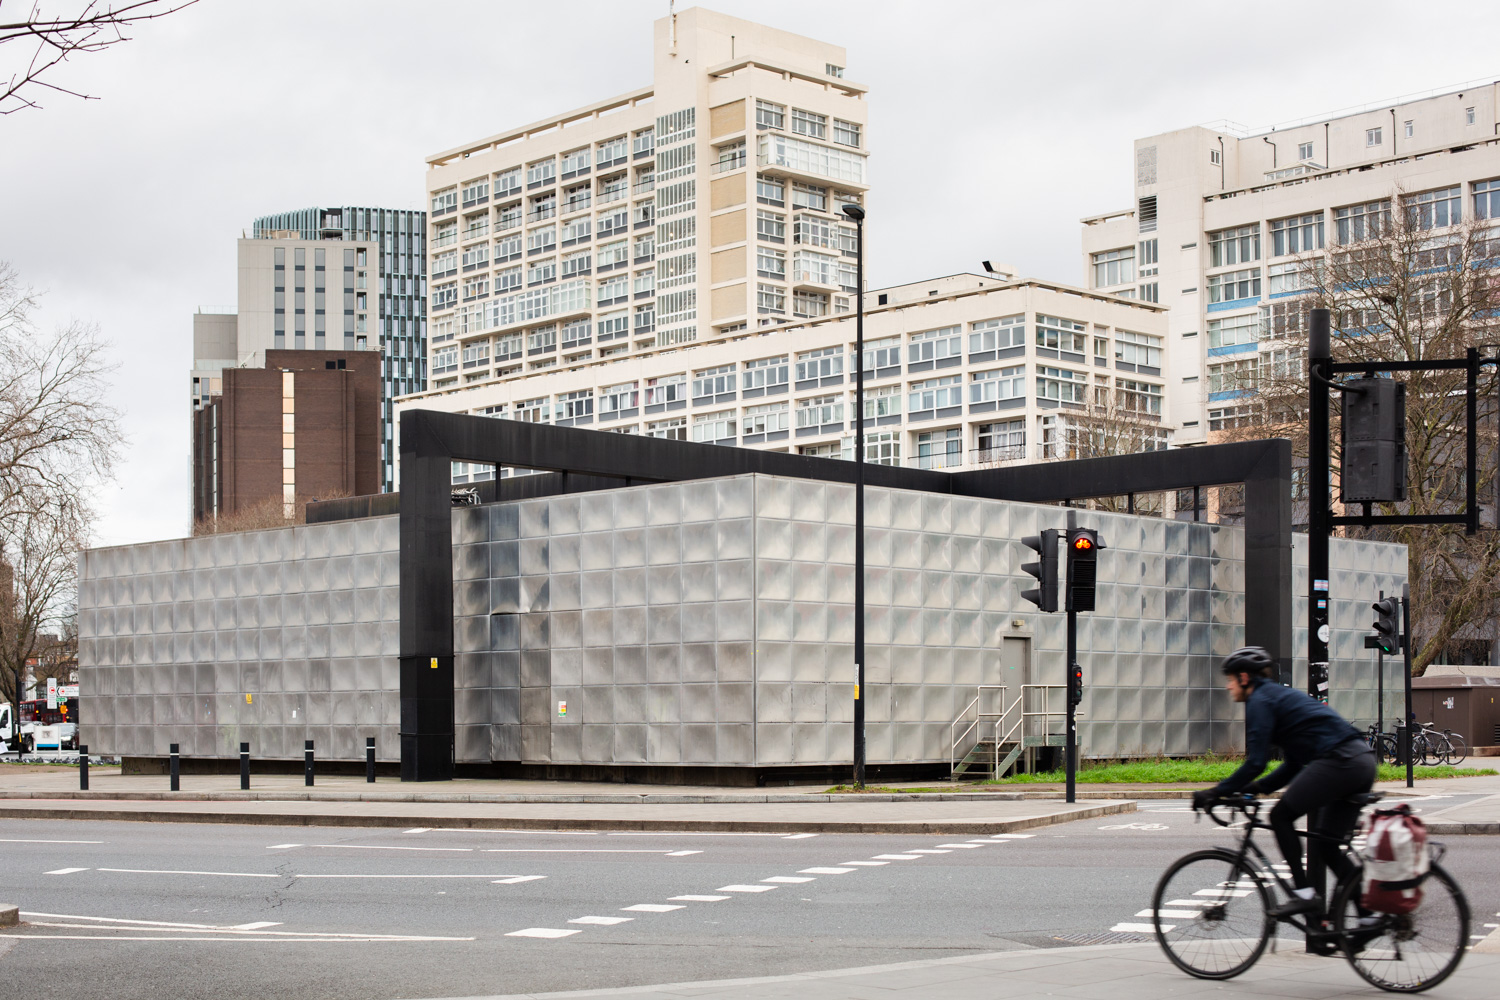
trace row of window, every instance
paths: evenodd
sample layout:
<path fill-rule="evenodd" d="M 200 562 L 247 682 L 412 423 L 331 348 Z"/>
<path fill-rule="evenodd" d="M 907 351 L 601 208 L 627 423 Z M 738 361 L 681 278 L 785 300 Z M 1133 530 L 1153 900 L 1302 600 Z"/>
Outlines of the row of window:
<path fill-rule="evenodd" d="M 757 99 L 755 111 L 757 129 L 784 130 L 790 122 L 790 132 L 825 141 L 830 138 L 830 120 L 828 116 L 793 107 L 788 117 L 786 105 Z M 831 137 L 833 142 L 857 148 L 861 145 L 862 128 L 860 124 L 833 118 L 831 122 Z"/>
<path fill-rule="evenodd" d="M 478 203 L 489 197 L 501 198 L 554 181 L 560 174 L 565 178 L 599 167 L 608 167 L 653 155 L 655 146 L 655 127 L 648 127 L 618 136 L 554 156 L 494 172 L 433 193 L 431 197 L 432 214 L 440 214 L 458 207 L 460 201 L 466 206 Z"/>

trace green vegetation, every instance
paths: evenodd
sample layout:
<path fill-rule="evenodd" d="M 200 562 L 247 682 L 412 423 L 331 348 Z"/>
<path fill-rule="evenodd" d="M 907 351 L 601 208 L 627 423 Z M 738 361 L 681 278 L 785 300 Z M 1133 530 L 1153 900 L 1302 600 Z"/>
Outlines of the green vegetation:
<path fill-rule="evenodd" d="M 1116 762 L 1083 762 L 1075 779 L 1080 783 L 1107 784 L 1204 783 L 1221 781 L 1240 766 L 1241 760 L 1210 755 L 1193 759 L 1163 759 Z M 1414 769 L 1414 777 L 1426 779 L 1494 775 L 1498 772 L 1489 768 L 1462 768 L 1449 765 L 1419 766 Z M 1062 783 L 1066 780 L 1065 771 L 1059 770 L 1017 775 L 995 781 L 985 781 L 980 784 Z M 1405 778 L 1405 767 L 1381 763 L 1377 779 L 1386 782 Z"/>

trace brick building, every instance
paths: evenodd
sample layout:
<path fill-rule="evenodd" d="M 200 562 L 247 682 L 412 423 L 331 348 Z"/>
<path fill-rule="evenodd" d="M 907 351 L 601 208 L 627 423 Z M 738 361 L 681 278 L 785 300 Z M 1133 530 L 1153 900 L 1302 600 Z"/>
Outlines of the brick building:
<path fill-rule="evenodd" d="M 284 519 L 292 519 L 298 503 L 309 499 L 370 494 L 380 492 L 380 454 L 381 356 L 375 351 L 284 350 L 267 350 L 265 368 L 227 368 L 222 371 L 222 391 L 193 413 L 193 514 L 195 523 L 248 510 L 259 505 L 280 502 Z"/>

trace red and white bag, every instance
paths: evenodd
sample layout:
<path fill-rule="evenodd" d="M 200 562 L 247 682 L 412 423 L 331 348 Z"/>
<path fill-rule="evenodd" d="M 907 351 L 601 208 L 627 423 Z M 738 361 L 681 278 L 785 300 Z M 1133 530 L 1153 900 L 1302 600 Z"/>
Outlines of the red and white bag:
<path fill-rule="evenodd" d="M 1422 902 L 1422 886 L 1430 867 L 1430 855 L 1427 844 L 1428 832 L 1422 820 L 1411 813 L 1409 806 L 1403 803 L 1392 809 L 1374 811 L 1371 815 L 1362 856 L 1364 861 L 1362 905 L 1376 913 L 1405 914 L 1414 911 Z"/>

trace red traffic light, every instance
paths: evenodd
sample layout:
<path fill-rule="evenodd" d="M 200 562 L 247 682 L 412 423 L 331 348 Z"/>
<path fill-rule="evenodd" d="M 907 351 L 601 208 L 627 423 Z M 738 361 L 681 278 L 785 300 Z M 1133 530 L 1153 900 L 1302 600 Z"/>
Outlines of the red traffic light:
<path fill-rule="evenodd" d="M 1074 550 L 1089 550 L 1093 548 L 1093 542 L 1086 536 L 1079 536 L 1074 540 L 1073 544 Z"/>

